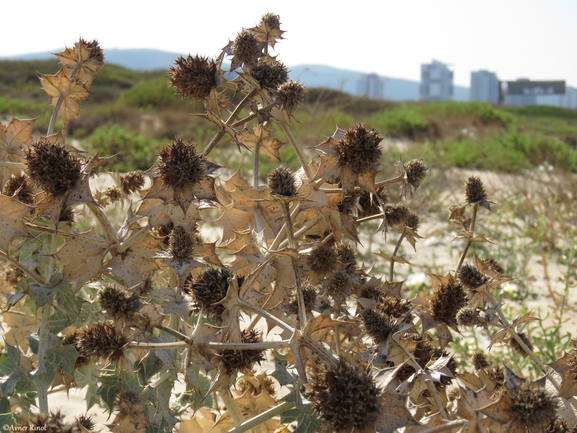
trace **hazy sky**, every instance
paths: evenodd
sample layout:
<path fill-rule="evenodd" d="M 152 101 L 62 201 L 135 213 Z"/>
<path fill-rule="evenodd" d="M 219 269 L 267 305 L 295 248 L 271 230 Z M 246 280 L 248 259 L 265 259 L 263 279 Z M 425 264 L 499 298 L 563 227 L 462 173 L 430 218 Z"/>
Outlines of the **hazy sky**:
<path fill-rule="evenodd" d="M 279 15 L 286 38 L 278 44 L 274 54 L 289 67 L 301 64 L 321 64 L 393 77 L 420 80 L 420 65 L 435 59 L 451 65 L 455 73 L 455 84 L 469 86 L 471 71 L 486 69 L 497 73 L 501 80 L 512 80 L 522 77 L 533 79 L 565 79 L 568 85 L 577 87 L 577 0 L 344 0 L 340 2 L 313 0 L 256 1 L 204 0 L 171 0 L 163 1 L 101 0 L 90 2 L 48 2 L 44 0 L 2 1 L 0 32 L 0 57 L 33 52 L 54 51 L 71 45 L 80 37 L 99 40 L 103 48 L 153 48 L 185 54 L 200 54 L 213 56 L 242 29 L 256 25 L 263 13 L 273 12 Z"/>

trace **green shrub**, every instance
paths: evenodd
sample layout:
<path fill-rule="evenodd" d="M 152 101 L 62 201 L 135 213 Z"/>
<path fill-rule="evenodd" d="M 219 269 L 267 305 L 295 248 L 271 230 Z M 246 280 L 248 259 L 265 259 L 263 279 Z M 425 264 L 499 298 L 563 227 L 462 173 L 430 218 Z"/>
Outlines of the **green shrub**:
<path fill-rule="evenodd" d="M 86 147 L 89 152 L 98 152 L 102 156 L 106 156 L 120 154 L 123 158 L 114 158 L 105 165 L 105 169 L 123 172 L 135 170 L 145 170 L 155 161 L 157 150 L 161 147 L 161 143 L 155 140 L 150 139 L 140 134 L 133 133 L 118 125 L 104 126 L 96 128 L 92 134 L 86 139 Z"/>

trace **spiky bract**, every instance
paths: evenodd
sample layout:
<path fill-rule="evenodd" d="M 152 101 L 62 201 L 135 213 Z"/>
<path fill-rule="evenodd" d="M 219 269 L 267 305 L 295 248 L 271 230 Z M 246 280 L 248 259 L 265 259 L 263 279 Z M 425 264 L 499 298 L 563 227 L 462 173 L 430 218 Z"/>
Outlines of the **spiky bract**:
<path fill-rule="evenodd" d="M 368 129 L 363 125 L 360 124 L 349 129 L 344 132 L 344 137 L 335 144 L 334 148 L 338 156 L 338 165 L 342 167 L 349 167 L 354 174 L 359 174 L 376 171 L 380 163 L 381 151 L 379 147 L 382 138 L 376 130 L 372 129 Z"/>
<path fill-rule="evenodd" d="M 267 183 L 273 194 L 288 197 L 296 196 L 297 192 L 296 181 L 294 173 L 286 165 L 279 165 L 268 174 Z"/>
<path fill-rule="evenodd" d="M 175 88 L 177 93 L 183 97 L 195 98 L 204 100 L 209 96 L 212 90 L 217 87 L 216 75 L 218 67 L 214 61 L 198 55 L 193 57 L 189 54 L 186 58 L 181 56 L 175 61 L 176 67 L 170 67 L 168 74 L 171 86 Z"/>
<path fill-rule="evenodd" d="M 337 365 L 329 368 L 319 367 L 309 385 L 307 394 L 315 411 L 321 418 L 329 423 L 334 431 L 343 431 L 360 430 L 370 423 L 378 412 L 377 399 L 379 392 L 371 376 L 361 369 L 351 367 L 341 358 Z"/>
<path fill-rule="evenodd" d="M 158 172 L 166 186 L 170 187 L 176 190 L 180 190 L 188 186 L 196 184 L 202 180 L 205 175 L 207 165 L 207 161 L 205 155 L 196 151 L 196 147 L 194 143 L 186 143 L 180 138 L 176 138 L 171 144 L 163 148 L 159 152 L 159 157 L 157 166 Z"/>
<path fill-rule="evenodd" d="M 63 146 L 59 144 L 54 144 L 43 138 L 33 144 L 26 152 L 26 171 L 29 178 L 38 186 L 48 193 L 55 196 L 60 196 L 65 194 L 73 188 L 81 178 L 81 171 L 82 165 L 80 159 Z"/>

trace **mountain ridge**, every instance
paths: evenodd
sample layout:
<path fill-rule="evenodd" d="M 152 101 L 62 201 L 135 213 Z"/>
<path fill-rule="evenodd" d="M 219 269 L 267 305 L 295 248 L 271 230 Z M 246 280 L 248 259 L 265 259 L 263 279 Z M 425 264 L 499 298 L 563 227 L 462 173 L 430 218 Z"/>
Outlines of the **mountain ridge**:
<path fill-rule="evenodd" d="M 337 68 L 325 65 L 311 64 L 289 66 L 289 75 L 291 79 L 300 81 L 307 87 L 311 88 L 315 87 L 328 88 L 342 91 L 357 96 L 357 81 L 368 74 L 361 72 Z M 114 48 L 105 50 L 105 58 L 107 63 L 118 65 L 130 69 L 141 71 L 167 70 L 174 65 L 175 59 L 184 54 L 153 49 L 121 49 Z M 406 79 L 389 77 L 377 74 L 385 82 L 384 99 L 394 101 L 419 101 L 419 82 Z M 51 57 L 51 53 L 41 52 L 43 53 L 32 53 L 0 58 L 8 60 L 32 60 L 47 59 Z M 469 88 L 461 86 L 454 86 L 454 94 L 453 99 L 459 101 L 469 101 Z"/>

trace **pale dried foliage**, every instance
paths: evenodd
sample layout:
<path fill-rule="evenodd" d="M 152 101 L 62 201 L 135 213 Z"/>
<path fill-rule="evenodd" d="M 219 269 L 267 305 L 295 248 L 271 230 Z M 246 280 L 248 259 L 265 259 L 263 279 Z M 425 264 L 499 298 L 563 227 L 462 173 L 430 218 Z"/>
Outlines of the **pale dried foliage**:
<path fill-rule="evenodd" d="M 0 403 L 8 412 L 2 419 L 16 425 L 27 420 L 88 432 L 88 423 L 64 426 L 61 416 L 49 415 L 46 396 L 50 386 L 85 388 L 89 405 L 101 400 L 114 416 L 110 431 L 228 431 L 245 422 L 257 432 L 285 432 L 297 425 L 300 431 L 410 432 L 435 431 L 498 432 L 506 429 L 514 433 L 560 431 L 577 428 L 571 402 L 577 394 L 577 358 L 573 350 L 548 367 L 533 353 L 527 326 L 536 319 L 527 314 L 509 321 L 495 292 L 509 279 L 492 258 L 468 254 L 471 245 L 491 241 L 478 232 L 479 221 L 492 203 L 480 177 L 467 178 L 463 202 L 451 206 L 450 218 L 464 247 L 457 266 L 443 274 L 430 274 L 429 290 L 410 300 L 394 268 L 409 262 L 401 255 L 403 240 L 416 250 L 420 217 L 403 200 L 426 182 L 427 167 L 422 160 L 399 162 L 394 170 L 381 165 L 380 132 L 364 124 L 338 130 L 312 150 L 295 141 L 288 124 L 305 94 L 299 82 L 289 82 L 285 66 L 268 53 L 283 36 L 279 16 L 269 13 L 253 28 L 242 30 L 213 61 L 199 56 L 177 59 L 168 76 L 178 96 L 202 99 L 207 111 L 199 115 L 220 128 L 209 144 L 176 137 L 159 152 L 157 162 L 146 172 L 121 176 L 121 186 L 91 193 L 90 183 L 105 159 L 85 156 L 66 144 L 64 135 L 51 129 L 36 142 L 31 135 L 34 120 L 15 119 L 0 127 L 1 189 L 0 203 L 4 347 L 0 368 L 2 388 Z M 77 116 L 103 58 L 99 44 L 82 40 L 57 56 L 63 64 L 60 73 L 39 77 L 64 125 Z M 548 376 L 554 368 L 558 379 L 526 379 L 476 353 L 455 355 L 449 343 L 476 328 L 488 333 L 491 346 L 510 343 Z M 255 155 L 251 179 L 238 172 L 226 179 L 217 175 L 221 166 L 209 160 L 211 151 L 229 141 Z M 361 229 L 372 219 L 380 223 L 376 235 L 394 239 L 394 250 L 379 252 L 361 263 L 355 251 Z M 259 155 L 280 160 L 279 148 L 288 142 L 302 166 L 296 172 L 281 164 L 271 173 L 259 173 Z M 115 205 L 124 217 L 121 225 L 112 224 L 101 209 Z M 205 242 L 202 228 L 219 229 L 219 243 Z M 97 226 L 88 229 L 69 217 L 89 214 Z M 43 416 L 33 418 L 30 396 L 37 396 Z M 229 57 L 236 75 L 232 81 L 222 63 Z M 368 269 L 373 263 L 387 269 L 381 278 Z M 284 136 L 275 138 L 271 124 L 277 122 Z M 176 381 L 186 384 L 183 392 L 172 390 Z M 244 96 L 235 106 L 231 90 Z M 395 195 L 400 202 L 387 203 Z"/>

